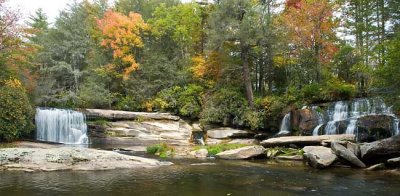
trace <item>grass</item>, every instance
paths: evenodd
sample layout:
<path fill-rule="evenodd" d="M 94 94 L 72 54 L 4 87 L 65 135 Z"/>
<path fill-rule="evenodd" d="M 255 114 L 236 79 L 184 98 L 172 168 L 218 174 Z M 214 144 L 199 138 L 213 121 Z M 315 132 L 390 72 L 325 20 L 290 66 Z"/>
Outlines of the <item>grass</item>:
<path fill-rule="evenodd" d="M 172 155 L 174 151 L 174 147 L 171 146 L 165 143 L 159 143 L 161 144 L 157 144 L 146 147 L 146 152 L 149 154 L 155 155 L 159 155 L 161 158 L 165 158 L 170 156 Z"/>
<path fill-rule="evenodd" d="M 0 143 L 0 149 L 3 148 L 14 148 L 18 146 L 14 143 Z"/>
<path fill-rule="evenodd" d="M 245 144 L 236 144 L 222 143 L 220 144 L 211 145 L 205 146 L 197 146 L 196 145 L 195 150 L 198 150 L 203 148 L 207 149 L 209 155 L 213 155 L 214 156 L 219 153 L 225 151 L 239 148 L 244 147 L 249 145 Z"/>

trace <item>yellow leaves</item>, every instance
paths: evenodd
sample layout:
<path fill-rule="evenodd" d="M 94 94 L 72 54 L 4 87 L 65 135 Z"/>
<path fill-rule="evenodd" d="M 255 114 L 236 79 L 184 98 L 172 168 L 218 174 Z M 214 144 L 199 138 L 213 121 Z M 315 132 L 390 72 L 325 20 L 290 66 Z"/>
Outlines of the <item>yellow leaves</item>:
<path fill-rule="evenodd" d="M 141 37 L 141 34 L 149 30 L 149 26 L 145 23 L 140 14 L 131 12 L 128 16 L 126 16 L 120 13 L 109 10 L 104 15 L 102 19 L 98 20 L 98 25 L 102 33 L 103 37 L 101 44 L 103 46 L 109 48 L 113 50 L 113 57 L 117 64 L 121 66 L 113 66 L 113 69 L 119 68 L 119 70 L 123 70 L 122 76 L 124 80 L 129 78 L 129 74 L 136 70 L 139 65 L 137 63 L 135 59 L 135 50 L 138 48 L 143 48 L 144 44 Z"/>
<path fill-rule="evenodd" d="M 203 78 L 206 72 L 206 61 L 203 56 L 196 56 L 192 58 L 192 62 L 193 64 L 191 70 L 193 73 L 194 77 L 200 79 L 198 78 Z"/>
<path fill-rule="evenodd" d="M 11 78 L 5 81 L 5 85 L 13 88 L 22 88 L 22 84 L 19 80 L 14 78 Z"/>

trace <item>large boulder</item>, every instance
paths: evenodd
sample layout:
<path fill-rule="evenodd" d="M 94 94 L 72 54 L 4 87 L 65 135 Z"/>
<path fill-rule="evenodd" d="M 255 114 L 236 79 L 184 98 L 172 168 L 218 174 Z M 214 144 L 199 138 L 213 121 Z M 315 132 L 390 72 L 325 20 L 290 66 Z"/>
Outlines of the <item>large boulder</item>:
<path fill-rule="evenodd" d="M 172 164 L 168 162 L 161 162 L 157 160 L 133 156 L 124 155 L 116 152 L 92 149 L 88 148 L 66 147 L 61 147 L 59 148 L 51 148 L 47 149 L 37 148 L 34 149 L 30 148 L 10 148 L 0 149 L 0 169 L 11 170 L 36 171 L 76 170 L 99 170 L 122 169 L 153 167 Z"/>
<path fill-rule="evenodd" d="M 320 146 L 307 146 L 303 148 L 304 153 L 303 155 L 305 159 L 311 167 L 318 168 L 320 169 L 328 167 L 331 165 L 337 160 L 337 156 L 333 153 L 331 149 L 326 147 Z"/>
<path fill-rule="evenodd" d="M 331 144 L 331 148 L 334 153 L 338 156 L 346 160 L 356 166 L 361 168 L 365 168 L 366 166 L 362 161 L 357 158 L 355 154 L 340 144 L 336 142 L 334 142 Z"/>
<path fill-rule="evenodd" d="M 319 124 L 318 114 L 314 111 L 310 109 L 306 108 L 308 109 L 302 109 L 293 111 L 291 115 L 292 115 L 291 118 L 292 127 L 293 129 L 301 131 L 302 134 L 305 135 L 312 135 L 312 132 L 315 127 Z"/>
<path fill-rule="evenodd" d="M 329 135 L 309 136 L 290 136 L 267 139 L 259 143 L 265 147 L 286 146 L 288 146 L 292 144 L 299 146 L 318 145 L 322 145 L 320 144 L 324 141 L 350 141 L 354 142 L 355 140 L 355 135 L 341 134 L 343 135 Z"/>
<path fill-rule="evenodd" d="M 357 122 L 358 142 L 369 142 L 387 138 L 391 137 L 393 134 L 393 130 L 394 118 L 393 116 L 383 115 L 370 115 L 361 117 L 357 120 Z"/>
<path fill-rule="evenodd" d="M 360 149 L 361 155 L 362 160 L 366 162 L 374 162 L 385 161 L 388 159 L 398 157 L 400 156 L 400 135 L 396 135 L 396 136 L 381 140 L 370 143 L 365 143 L 360 145 Z"/>
<path fill-rule="evenodd" d="M 122 120 L 170 120 L 177 121 L 181 119 L 177 116 L 172 115 L 168 113 L 162 113 L 154 112 L 150 113 L 146 112 L 134 112 L 124 111 L 114 110 L 92 109 L 83 109 L 82 112 L 86 115 L 88 119 L 105 119 L 113 121 Z"/>
<path fill-rule="evenodd" d="M 220 127 L 222 128 L 212 129 L 207 131 L 207 136 L 211 138 L 217 139 L 221 139 L 238 138 L 244 138 L 252 136 L 253 134 L 247 131 L 243 130 L 235 129 L 227 127 Z"/>
<path fill-rule="evenodd" d="M 248 147 L 244 147 L 236 149 L 225 151 L 217 154 L 216 156 L 217 158 L 226 159 L 234 159 L 232 160 L 241 159 L 248 159 L 254 157 L 260 156 L 264 154 L 265 149 L 261 146 L 246 146 Z"/>

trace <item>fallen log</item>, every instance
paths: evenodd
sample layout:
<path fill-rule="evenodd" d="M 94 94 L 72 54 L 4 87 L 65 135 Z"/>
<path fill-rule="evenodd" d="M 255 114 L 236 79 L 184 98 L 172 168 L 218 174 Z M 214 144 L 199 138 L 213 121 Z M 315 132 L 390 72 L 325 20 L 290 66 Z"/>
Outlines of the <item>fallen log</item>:
<path fill-rule="evenodd" d="M 320 145 L 324 141 L 330 140 L 331 141 L 349 141 L 354 142 L 355 140 L 355 135 L 351 134 L 343 134 L 339 135 L 330 135 L 308 136 L 288 136 L 275 138 L 271 138 L 266 140 L 263 140 L 260 144 L 265 147 L 287 146 L 291 145 L 292 144 L 299 146 L 303 146 Z"/>

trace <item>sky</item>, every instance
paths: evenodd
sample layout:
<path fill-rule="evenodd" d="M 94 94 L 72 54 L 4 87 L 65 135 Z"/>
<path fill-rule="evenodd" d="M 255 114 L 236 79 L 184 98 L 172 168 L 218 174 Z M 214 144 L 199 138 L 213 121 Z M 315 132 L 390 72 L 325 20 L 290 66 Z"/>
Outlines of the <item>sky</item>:
<path fill-rule="evenodd" d="M 22 14 L 23 18 L 23 20 L 25 20 L 31 15 L 33 15 L 38 8 L 42 8 L 43 10 L 47 15 L 49 19 L 49 22 L 54 22 L 56 17 L 58 16 L 60 10 L 64 9 L 67 5 L 69 3 L 73 1 L 71 0 L 8 0 L 7 4 L 11 7 L 15 9 L 19 9 Z M 182 0 L 182 2 L 188 2 L 192 0 L 190 0 Z M 110 0 L 111 3 L 115 0 Z"/>

